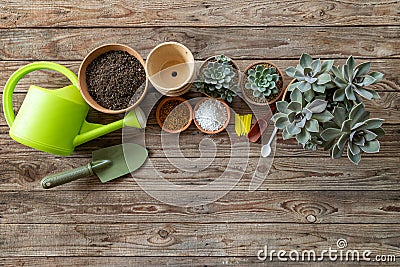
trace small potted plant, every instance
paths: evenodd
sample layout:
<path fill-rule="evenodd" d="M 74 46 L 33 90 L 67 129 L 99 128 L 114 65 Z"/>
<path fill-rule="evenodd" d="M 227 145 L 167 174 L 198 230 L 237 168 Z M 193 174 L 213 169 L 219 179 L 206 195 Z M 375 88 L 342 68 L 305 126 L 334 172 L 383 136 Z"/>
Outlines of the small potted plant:
<path fill-rule="evenodd" d="M 214 98 L 221 99 L 230 103 L 237 94 L 238 90 L 239 78 L 239 74 L 238 76 L 239 69 L 232 59 L 223 55 L 218 55 L 207 59 L 200 68 L 199 74 L 197 78 L 194 83 L 194 86 L 196 90 L 209 96 Z"/>
<path fill-rule="evenodd" d="M 322 61 L 318 59 L 314 60 L 308 54 L 303 54 L 300 59 L 300 64 L 296 67 L 289 67 L 286 71 L 289 76 L 295 78 L 287 88 L 287 94 L 283 101 L 276 102 L 276 106 L 278 111 L 272 118 L 277 128 L 282 130 L 283 139 L 295 138 L 306 149 L 316 149 L 320 147 L 330 151 L 332 158 L 340 158 L 347 144 L 347 155 L 351 162 L 358 164 L 361 159 L 361 152 L 374 153 L 379 152 L 380 145 L 378 139 L 385 134 L 381 127 L 384 120 L 377 118 L 370 119 L 370 113 L 364 109 L 363 98 L 370 100 L 379 98 L 378 94 L 372 89 L 365 87 L 379 82 L 383 79 L 383 74 L 379 72 L 370 72 L 370 63 L 366 62 L 356 66 L 354 58 L 350 56 L 342 67 L 333 66 L 334 60 Z"/>
<path fill-rule="evenodd" d="M 258 62 L 252 64 L 245 69 L 244 73 L 244 77 L 241 83 L 241 88 L 243 96 L 246 100 L 252 104 L 257 105 L 270 105 L 274 103 L 280 99 L 284 91 L 283 84 L 283 76 L 279 68 L 275 65 L 271 63 L 265 62 Z"/>

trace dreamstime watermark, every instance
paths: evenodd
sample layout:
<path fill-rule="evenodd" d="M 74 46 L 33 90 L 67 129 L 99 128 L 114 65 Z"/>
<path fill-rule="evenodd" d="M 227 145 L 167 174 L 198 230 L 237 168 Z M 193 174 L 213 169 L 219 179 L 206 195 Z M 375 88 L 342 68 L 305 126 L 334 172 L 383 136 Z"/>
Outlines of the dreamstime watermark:
<path fill-rule="evenodd" d="M 370 250 L 347 249 L 348 244 L 345 239 L 338 239 L 334 248 L 330 247 L 318 251 L 313 249 L 309 250 L 289 250 L 289 251 L 282 249 L 277 250 L 273 249 L 269 249 L 267 244 L 262 249 L 257 252 L 257 258 L 261 261 L 280 261 L 285 262 L 289 261 L 296 262 L 311 262 L 330 261 L 334 262 L 338 261 L 343 262 L 357 262 L 361 261 L 376 262 L 396 262 L 396 256 L 394 255 L 372 254 L 374 253 Z"/>
<path fill-rule="evenodd" d="M 252 175 L 248 190 L 253 191 L 260 186 L 267 176 L 274 158 L 276 142 L 271 142 L 272 152 L 268 158 L 261 157 L 261 144 L 257 149 L 257 145 L 250 146 L 247 138 L 236 136 L 234 123 L 230 123 L 224 132 L 217 136 L 197 134 L 188 135 L 185 133 L 171 134 L 151 125 L 142 130 L 130 127 L 124 127 L 122 133 L 122 143 L 135 143 L 148 148 L 150 157 L 139 171 L 142 175 L 131 173 L 136 182 L 147 194 L 160 201 L 167 204 L 184 207 L 191 207 L 209 204 L 219 199 L 231 191 L 245 174 Z M 147 94 L 140 104 L 144 116 L 154 125 L 154 110 L 163 95 L 150 85 Z M 260 119 L 271 112 L 269 105 L 257 106 L 249 104 L 239 93 L 236 101 L 243 101 L 249 110 L 241 109 L 240 112 L 252 113 L 255 121 Z M 173 65 L 175 66 L 163 70 L 163 74 L 156 78 L 168 76 L 168 79 L 178 79 L 180 71 L 190 66 Z M 273 124 L 269 124 L 267 131 L 261 138 L 261 143 L 266 144 L 273 131 Z M 188 97 L 186 101 L 193 107 L 207 96 L 199 96 L 197 97 Z M 124 155 L 128 167 L 134 170 L 134 162 L 129 159 L 135 155 Z M 203 62 L 195 62 L 193 78 L 197 76 Z M 230 109 L 231 122 L 234 121 L 235 115 L 239 110 Z M 201 179 L 193 179 L 193 173 L 201 173 Z M 238 84 L 243 74 L 237 70 Z M 250 157 L 250 153 L 257 153 L 259 157 Z M 253 170 L 248 172 L 249 165 Z M 188 142 L 182 142 L 182 139 Z"/>

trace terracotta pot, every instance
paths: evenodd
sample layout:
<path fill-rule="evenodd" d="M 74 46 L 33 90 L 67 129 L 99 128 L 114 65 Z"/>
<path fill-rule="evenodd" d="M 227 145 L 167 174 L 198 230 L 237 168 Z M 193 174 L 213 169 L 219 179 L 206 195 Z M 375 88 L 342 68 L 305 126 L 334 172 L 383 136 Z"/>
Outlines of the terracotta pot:
<path fill-rule="evenodd" d="M 215 56 L 212 56 L 208 58 L 201 64 L 199 71 L 199 75 L 200 75 L 209 62 L 216 61 L 214 60 Z M 239 74 L 240 70 L 238 66 L 234 60 L 231 60 L 231 63 L 234 69 L 236 69 Z M 241 76 L 239 75 L 238 74 L 239 81 L 238 79 L 238 84 L 240 84 L 241 80 Z M 209 95 L 205 93 L 201 93 L 208 97 L 213 98 L 212 96 Z M 213 99 L 217 99 L 223 101 L 225 101 L 220 98 L 215 98 Z"/>
<path fill-rule="evenodd" d="M 286 87 L 282 96 L 282 100 L 284 101 L 287 95 L 288 90 L 291 84 L 292 85 L 296 80 L 297 79 L 292 79 L 291 81 Z"/>
<path fill-rule="evenodd" d="M 168 96 L 178 96 L 183 94 L 189 90 L 194 73 L 194 58 L 190 50 L 182 44 L 175 42 L 165 42 L 155 47 L 148 55 L 145 68 L 146 68 L 146 72 L 150 81 L 156 89 L 161 93 Z"/>
<path fill-rule="evenodd" d="M 125 45 L 119 44 L 108 44 L 97 47 L 93 50 L 85 57 L 80 66 L 78 75 L 79 85 L 80 91 L 83 97 L 90 106 L 95 109 L 101 112 L 111 114 L 125 113 L 138 105 L 143 99 L 147 91 L 148 87 L 148 80 L 146 77 L 145 88 L 142 94 L 138 100 L 132 105 L 124 109 L 118 110 L 113 110 L 107 109 L 99 105 L 91 96 L 88 91 L 86 80 L 86 70 L 88 66 L 94 59 L 107 52 L 112 51 L 124 51 L 135 57 L 144 67 L 145 63 L 142 57 L 133 49 Z"/>
<path fill-rule="evenodd" d="M 206 98 L 199 101 L 195 106 L 193 110 L 193 120 L 195 124 L 200 131 L 205 133 L 208 134 L 215 134 L 223 131 L 228 125 L 230 121 L 230 109 L 228 105 L 223 101 L 218 99 L 212 98 L 211 99 L 215 101 L 219 101 L 225 107 L 227 115 L 227 119 L 223 126 L 219 129 L 215 131 L 209 131 L 202 128 L 197 121 L 195 115 L 201 103 L 210 99 Z"/>
<path fill-rule="evenodd" d="M 178 133 L 183 131 L 187 129 L 190 125 L 192 121 L 193 117 L 193 111 L 191 106 L 188 101 L 181 97 L 167 97 L 160 101 L 160 102 L 157 107 L 156 112 L 156 119 L 159 126 L 165 131 L 171 133 Z M 167 128 L 164 128 L 163 125 L 164 122 L 161 121 L 161 109 L 166 103 L 170 101 L 175 101 L 173 100 L 177 100 L 188 108 L 189 112 L 189 119 L 187 123 L 181 128 L 177 130 L 171 130 Z"/>
<path fill-rule="evenodd" d="M 275 64 L 268 62 L 264 62 L 260 61 L 262 62 L 257 62 L 250 65 L 245 69 L 243 77 L 241 81 L 241 89 L 243 96 L 249 103 L 260 106 L 271 105 L 273 104 L 280 99 L 284 91 L 283 84 L 283 76 L 281 71 Z M 270 101 L 266 100 L 265 102 L 257 102 L 250 97 L 249 94 L 251 94 L 251 97 L 253 91 L 245 88 L 245 83 L 246 85 L 248 75 L 247 74 L 250 69 L 261 64 L 267 66 L 268 68 L 273 67 L 276 69 L 277 73 L 279 76 L 279 80 L 277 84 L 278 90 L 278 92 L 273 99 L 269 100 Z"/>

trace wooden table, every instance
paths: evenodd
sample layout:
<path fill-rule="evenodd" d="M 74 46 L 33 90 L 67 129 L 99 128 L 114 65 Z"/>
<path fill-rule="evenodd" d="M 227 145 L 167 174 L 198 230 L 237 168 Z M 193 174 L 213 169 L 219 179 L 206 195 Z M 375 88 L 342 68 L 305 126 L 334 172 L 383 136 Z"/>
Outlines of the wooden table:
<path fill-rule="evenodd" d="M 302 52 L 307 52 L 316 57 L 336 59 L 341 65 L 347 56 L 354 55 L 359 61 L 372 60 L 372 69 L 385 73 L 384 81 L 374 87 L 380 94 L 381 100 L 366 102 L 373 117 L 384 117 L 386 134 L 381 140 L 380 154 L 364 155 L 359 167 L 345 159 L 333 160 L 323 151 L 304 151 L 293 141 L 284 141 L 278 134 L 276 155 L 268 177 L 257 192 L 249 192 L 248 188 L 255 165 L 249 164 L 242 179 L 227 195 L 211 204 L 186 208 L 164 204 L 147 195 L 130 175 L 102 185 L 95 176 L 48 191 L 41 189 L 39 182 L 45 175 L 87 163 L 93 150 L 121 142 L 121 130 L 80 146 L 70 157 L 61 157 L 39 152 L 17 143 L 10 138 L 4 116 L 0 117 L 1 128 L 0 211 L 0 265 L 55 266 L 114 266 L 174 265 L 178 266 L 253 265 L 260 263 L 256 253 L 266 245 L 271 249 L 299 250 L 336 248 L 337 239 L 347 239 L 349 249 L 371 250 L 374 254 L 395 255 L 400 262 L 400 113 L 399 109 L 400 59 L 400 1 L 342 1 L 186 1 L 94 1 L 54 1 L 34 0 L 25 2 L 5 0 L 0 3 L 0 83 L 4 85 L 8 77 L 21 66 L 39 59 L 58 62 L 77 72 L 80 62 L 89 51 L 98 45 L 115 42 L 130 45 L 145 57 L 155 45 L 168 40 L 181 42 L 191 49 L 198 61 L 222 52 L 236 59 L 242 70 L 250 63 L 260 59 L 268 59 L 283 69 L 296 63 Z M 186 174 L 167 165 L 159 142 L 160 130 L 154 119 L 150 117 L 146 135 L 152 162 L 172 181 L 185 184 L 206 184 L 211 176 L 224 170 L 230 141 L 225 133 L 213 137 L 219 149 L 213 164 L 206 171 L 195 174 Z M 32 74 L 20 83 L 14 97 L 15 107 L 20 107 L 29 85 L 33 84 L 48 88 L 58 88 L 68 84 L 65 78 L 50 72 L 43 71 Z M 183 153 L 196 158 L 198 142 L 205 136 L 192 125 L 181 137 Z M 117 116 L 106 116 L 90 111 L 89 120 L 106 123 L 115 120 Z M 276 258 L 267 265 L 288 266 Z M 141 168 L 136 176 L 146 178 L 146 168 Z M 358 263 L 336 262 L 346 267 Z M 252 150 L 251 159 L 258 157 L 257 150 Z M 323 262 L 337 265 L 325 257 Z"/>

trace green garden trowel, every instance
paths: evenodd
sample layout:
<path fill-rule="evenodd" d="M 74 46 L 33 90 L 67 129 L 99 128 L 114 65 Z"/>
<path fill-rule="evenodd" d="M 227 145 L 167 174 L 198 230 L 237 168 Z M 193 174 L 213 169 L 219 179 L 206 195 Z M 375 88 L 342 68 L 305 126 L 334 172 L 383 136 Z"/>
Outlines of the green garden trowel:
<path fill-rule="evenodd" d="M 134 171 L 141 167 L 145 161 L 148 155 L 147 149 L 139 145 L 131 143 L 124 143 L 126 144 L 117 145 L 97 150 L 92 153 L 92 162 L 80 167 L 67 171 L 50 175 L 42 179 L 41 184 L 44 189 L 48 189 L 60 185 L 82 178 L 96 174 L 102 183 L 104 183 Z M 127 166 L 126 161 L 129 162 Z"/>

